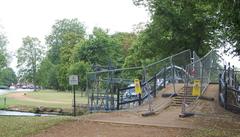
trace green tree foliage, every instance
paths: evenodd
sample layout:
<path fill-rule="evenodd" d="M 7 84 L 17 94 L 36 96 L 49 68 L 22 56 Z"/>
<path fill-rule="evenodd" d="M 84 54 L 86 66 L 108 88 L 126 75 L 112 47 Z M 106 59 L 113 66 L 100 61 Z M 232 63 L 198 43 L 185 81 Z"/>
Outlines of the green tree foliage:
<path fill-rule="evenodd" d="M 128 59 L 133 59 L 133 62 L 137 62 L 135 57 L 142 59 L 147 59 L 154 60 L 163 58 L 187 49 L 195 50 L 200 56 L 202 56 L 207 53 L 212 47 L 216 47 L 216 45 L 219 41 L 215 37 L 216 29 L 215 10 L 213 7 L 213 5 L 206 1 L 197 1 L 183 0 L 179 1 L 159 0 L 134 0 L 135 5 L 142 5 L 147 7 L 151 14 L 151 21 L 146 27 L 146 29 L 141 32 L 138 37 L 138 40 L 134 47 L 133 54 L 129 56 L 126 64 L 134 64 Z"/>
<path fill-rule="evenodd" d="M 0 72 L 0 85 L 4 85 L 9 86 L 14 83 L 17 83 L 17 78 L 15 72 L 10 68 L 9 67 L 2 69 Z"/>
<path fill-rule="evenodd" d="M 129 55 L 131 55 L 131 50 L 129 49 L 132 49 L 134 44 L 135 44 L 137 39 L 137 35 L 134 33 L 119 32 L 114 34 L 113 33 L 112 37 L 115 41 L 116 45 L 117 45 L 121 46 L 117 48 L 119 48 L 119 51 L 121 55 L 119 57 L 119 61 L 121 65 L 123 65 L 126 57 Z"/>
<path fill-rule="evenodd" d="M 199 55 L 203 55 L 211 48 L 219 47 L 223 47 L 232 54 L 232 53 L 236 53 L 236 55 L 240 55 L 240 0 L 209 0 L 205 1 L 189 0 L 175 0 L 171 1 L 165 0 L 133 0 L 134 3 L 139 6 L 139 5 L 147 7 L 151 14 L 151 23 L 149 24 L 142 37 L 143 41 L 140 45 L 144 45 L 144 48 L 141 47 L 142 51 L 147 51 L 151 54 L 154 48 L 157 44 L 163 51 L 168 51 L 163 53 L 167 54 L 171 53 L 175 53 L 179 50 L 189 48 L 196 51 Z"/>
<path fill-rule="evenodd" d="M 113 66 L 120 66 L 121 58 L 121 53 L 120 46 L 108 33 L 108 32 L 100 28 L 96 28 L 96 26 L 93 30 L 93 34 L 89 36 L 89 39 L 83 42 L 78 44 L 75 51 L 75 59 L 78 60 L 83 60 L 88 62 L 91 64 L 96 64 L 104 66 L 108 66 L 110 62 Z"/>
<path fill-rule="evenodd" d="M 39 70 L 37 72 L 37 84 L 45 88 L 56 89 L 58 89 L 59 85 L 58 83 L 57 76 L 58 71 L 56 65 L 52 64 L 49 60 L 48 58 L 45 58 L 41 63 L 39 67 Z"/>
<path fill-rule="evenodd" d="M 8 58 L 9 58 L 6 48 L 8 41 L 6 37 L 3 33 L 0 33 L 0 85 L 9 86 L 13 83 L 16 83 L 17 81 L 17 79 L 15 74 L 16 73 L 12 70 L 13 69 L 8 67 Z"/>
<path fill-rule="evenodd" d="M 76 44 L 84 40 L 85 38 L 85 28 L 83 24 L 76 19 L 63 19 L 61 20 L 57 20 L 55 24 L 52 26 L 52 30 L 51 34 L 46 37 L 46 42 L 49 46 L 49 50 L 46 59 L 50 61 L 53 70 L 49 70 L 46 72 L 43 71 L 45 75 L 46 73 L 49 74 L 51 73 L 51 77 L 50 77 L 41 84 L 43 84 L 47 87 L 53 87 L 58 89 L 65 90 L 68 86 L 68 79 L 67 72 L 68 74 L 68 69 L 73 62 L 74 64 L 74 60 L 72 54 L 73 54 L 73 50 Z M 41 67 L 44 71 L 44 65 L 48 65 L 43 63 Z M 50 85 L 45 85 L 47 80 Z M 51 72 L 54 70 L 54 73 Z"/>
<path fill-rule="evenodd" d="M 38 68 L 39 65 L 42 60 L 44 51 L 42 50 L 44 49 L 39 40 L 38 39 L 33 37 L 28 36 L 24 38 L 23 39 L 23 45 L 17 51 L 17 63 L 19 70 L 19 74 L 20 80 L 22 80 L 33 83 L 34 85 L 35 87 L 37 78 L 36 75 Z"/>
<path fill-rule="evenodd" d="M 46 37 L 46 42 L 48 46 L 49 44 L 50 49 L 48 55 L 48 56 L 50 60 L 53 64 L 59 64 L 60 62 L 60 48 L 64 46 L 73 46 L 85 37 L 85 28 L 83 24 L 78 21 L 78 19 L 63 19 L 61 20 L 57 20 L 55 24 L 52 26 L 52 30 L 51 34 Z"/>
<path fill-rule="evenodd" d="M 78 75 L 79 77 L 79 87 L 83 90 L 85 91 L 86 87 L 86 83 L 87 79 L 86 77 L 87 71 L 88 73 L 91 69 L 90 70 L 90 65 L 88 63 L 81 61 L 73 64 L 72 63 L 69 69 L 68 70 L 68 75 Z"/>
<path fill-rule="evenodd" d="M 218 27 L 220 32 L 221 32 L 222 45 L 225 46 L 226 44 L 227 43 L 231 45 L 231 49 L 232 54 L 233 52 L 237 54 L 235 55 L 240 55 L 240 1 L 238 0 L 222 0 L 218 1 L 214 1 L 215 3 L 215 8 L 217 8 L 218 14 L 218 19 L 219 23 Z"/>
<path fill-rule="evenodd" d="M 40 65 L 38 73 L 38 83 L 42 86 L 48 88 L 53 88 L 63 90 L 69 89 L 68 76 L 71 74 L 80 75 L 80 88 L 84 90 L 86 89 L 86 72 L 91 70 L 93 66 L 104 66 L 105 68 L 109 65 L 116 67 L 122 67 L 126 56 L 128 56 L 129 50 L 135 42 L 137 37 L 134 33 L 117 33 L 110 35 L 108 31 L 101 28 L 95 27 L 90 35 L 85 35 L 85 28 L 83 24 L 76 19 L 62 19 L 64 20 L 59 20 L 53 25 L 51 34 L 46 37 L 46 40 L 49 47 L 49 52 L 48 50 L 47 55 Z"/>
<path fill-rule="evenodd" d="M 6 50 L 6 46 L 8 42 L 8 41 L 5 35 L 1 33 L 0 34 L 0 70 L 7 66 L 7 55 L 8 57 Z"/>

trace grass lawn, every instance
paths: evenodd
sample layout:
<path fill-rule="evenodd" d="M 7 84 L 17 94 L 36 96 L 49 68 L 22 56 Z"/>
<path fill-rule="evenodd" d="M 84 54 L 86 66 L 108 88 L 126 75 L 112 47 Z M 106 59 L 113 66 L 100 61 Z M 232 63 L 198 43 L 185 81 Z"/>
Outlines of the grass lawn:
<path fill-rule="evenodd" d="M 20 106 L 37 107 L 42 106 L 46 107 L 59 108 L 68 109 L 72 109 L 73 95 L 73 93 L 69 92 L 59 92 L 52 90 L 41 90 L 43 91 L 31 92 L 26 92 L 26 93 L 25 97 L 28 99 L 22 98 L 14 98 L 10 97 L 9 98 L 9 94 L 13 94 L 15 93 L 10 93 L 6 95 L 4 95 L 0 96 L 0 108 L 3 108 L 7 106 Z M 76 95 L 76 103 L 79 104 L 87 104 L 87 98 L 85 95 L 83 96 L 82 97 L 80 92 L 77 92 Z M 4 106 L 4 100 L 5 96 L 7 98 L 6 101 L 6 106 Z"/>
<path fill-rule="evenodd" d="M 57 101 L 61 102 L 72 103 L 73 97 L 73 93 L 69 92 L 59 92 L 52 90 L 42 90 L 44 91 L 40 91 L 27 93 L 27 97 L 28 96 L 32 98 L 48 101 Z M 76 98 L 78 102 L 83 104 L 87 104 L 87 97 L 85 96 L 81 96 L 81 93 L 80 92 L 76 92 Z"/>
<path fill-rule="evenodd" d="M 14 117 L 4 116 L 0 116 L 0 136 L 3 137 L 20 137 L 24 136 L 33 135 L 37 133 L 41 130 L 45 129 L 62 122 L 72 120 L 72 118 L 68 117 Z"/>
<path fill-rule="evenodd" d="M 184 137 L 240 137 L 240 130 L 236 129 L 222 129 L 210 127 L 208 128 L 202 128 L 201 130 L 201 128 L 197 130 L 194 130 Z"/>

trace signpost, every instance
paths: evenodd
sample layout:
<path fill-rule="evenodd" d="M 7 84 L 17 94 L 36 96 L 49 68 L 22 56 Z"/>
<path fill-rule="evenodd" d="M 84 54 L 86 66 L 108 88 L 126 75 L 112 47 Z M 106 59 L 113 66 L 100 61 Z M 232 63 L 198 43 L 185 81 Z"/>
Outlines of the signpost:
<path fill-rule="evenodd" d="M 73 87 L 74 94 L 73 99 L 73 107 L 74 107 L 73 111 L 73 115 L 76 116 L 76 100 L 75 89 L 75 85 L 78 85 L 78 75 L 70 75 L 69 78 L 69 85 L 72 85 Z"/>

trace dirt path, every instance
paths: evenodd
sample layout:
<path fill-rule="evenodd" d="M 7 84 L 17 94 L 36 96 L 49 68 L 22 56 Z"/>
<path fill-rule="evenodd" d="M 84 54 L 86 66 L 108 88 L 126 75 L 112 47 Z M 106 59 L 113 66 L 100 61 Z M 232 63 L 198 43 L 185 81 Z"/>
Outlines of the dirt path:
<path fill-rule="evenodd" d="M 16 93 L 8 94 L 7 97 L 20 100 L 27 101 L 35 102 L 46 103 L 61 104 L 70 104 L 71 102 L 70 103 L 66 102 L 54 101 L 49 101 L 37 99 L 30 97 L 24 94 L 26 93 L 22 92 L 18 92 Z"/>
<path fill-rule="evenodd" d="M 183 136 L 187 134 L 191 130 L 198 127 L 193 125 L 191 119 L 185 119 L 179 118 L 179 114 L 182 108 L 178 107 L 170 107 L 154 116 L 147 117 L 143 117 L 140 115 L 148 109 L 148 103 L 137 108 L 127 110 L 108 113 L 96 113 L 80 117 L 77 121 L 63 124 L 50 128 L 35 136 L 36 137 L 46 137 L 71 136 L 75 136 L 96 137 L 94 136 L 102 137 L 102 136 L 106 137 L 110 137 L 114 136 L 118 137 L 137 137 L 141 136 L 146 137 L 152 137 L 150 136 L 156 137 L 160 136 L 165 137 L 170 137 Z M 168 98 L 162 98 L 161 93 L 158 94 L 153 103 L 153 105 L 159 107 L 158 104 L 163 104 L 161 103 L 172 100 Z M 171 92 L 174 90 L 170 87 L 161 92 Z M 177 85 L 177 91 L 181 90 L 183 85 Z"/>
<path fill-rule="evenodd" d="M 205 93 L 204 92 L 204 96 L 214 98 L 214 101 L 200 100 L 199 99 L 196 106 L 192 111 L 198 114 L 200 114 L 208 116 L 212 116 L 216 115 L 221 116 L 227 115 L 236 116 L 235 114 L 225 110 L 224 108 L 219 105 L 218 94 L 218 85 L 209 85 Z"/>
<path fill-rule="evenodd" d="M 185 118 L 179 118 L 179 114 L 181 111 L 181 107 L 169 107 L 156 115 L 147 117 L 142 117 L 141 115 L 142 111 L 121 111 L 109 113 L 96 113 L 80 117 L 76 121 L 72 122 L 64 123 L 53 127 L 43 131 L 39 134 L 33 137 L 64 137 L 68 136 L 75 137 L 79 136 L 90 137 L 154 137 L 180 137 L 188 135 L 191 132 L 203 127 L 210 128 L 219 126 L 221 128 L 234 128 L 238 129 L 240 125 L 240 120 L 234 119 L 231 116 L 231 112 L 227 112 L 217 105 L 217 100 L 212 102 L 208 101 L 201 101 L 197 103 L 196 111 L 203 111 L 210 114 L 211 113 L 218 114 L 227 113 L 228 118 L 222 118 L 219 120 L 216 116 L 212 117 L 207 117 L 199 115 L 195 117 Z M 217 85 L 210 85 L 207 90 L 206 95 L 209 96 L 216 97 L 217 93 Z M 144 110 L 147 106 L 143 106 L 143 107 L 135 110 Z M 158 102 L 158 99 L 153 102 Z M 233 124 L 230 126 L 228 125 Z"/>
<path fill-rule="evenodd" d="M 72 137 L 174 137 L 186 135 L 190 130 L 191 129 L 177 128 L 169 128 L 153 126 L 130 125 L 124 124 L 120 124 L 110 123 L 100 122 L 82 121 L 78 121 L 61 124 L 44 131 L 41 133 L 33 137 L 67 137 L 65 136 Z"/>

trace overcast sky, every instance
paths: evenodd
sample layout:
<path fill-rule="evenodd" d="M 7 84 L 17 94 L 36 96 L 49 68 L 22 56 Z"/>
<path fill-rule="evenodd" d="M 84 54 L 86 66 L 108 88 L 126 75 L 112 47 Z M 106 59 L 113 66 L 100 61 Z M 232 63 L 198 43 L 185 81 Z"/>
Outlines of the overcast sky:
<path fill-rule="evenodd" d="M 87 32 L 91 32 L 92 28 L 95 26 L 110 30 L 110 32 L 114 32 L 118 31 L 125 32 L 132 32 L 133 26 L 141 22 L 146 23 L 149 19 L 149 15 L 146 10 L 142 7 L 137 7 L 133 5 L 132 0 L 0 0 L 0 31 L 4 31 L 9 40 L 8 49 L 13 54 L 22 44 L 22 38 L 26 36 L 38 37 L 42 42 L 42 44 L 45 44 L 44 38 L 51 32 L 51 27 L 57 19 L 70 18 L 78 18 L 87 28 Z M 238 62 L 238 58 L 233 59 L 230 57 L 224 56 L 224 58 L 236 64 L 240 67 L 240 63 Z M 16 70 L 16 60 L 14 57 L 12 60 L 11 66 Z"/>
<path fill-rule="evenodd" d="M 78 18 L 87 28 L 87 32 L 91 32 L 92 28 L 95 26 L 110 30 L 110 32 L 132 32 L 133 26 L 141 22 L 146 22 L 149 20 L 149 16 L 145 8 L 141 7 L 137 7 L 133 5 L 132 0 L 0 0 L 0 31 L 4 31 L 9 41 L 8 50 L 13 53 L 15 51 L 22 45 L 22 38 L 28 35 L 34 37 L 38 37 L 44 45 L 44 37 L 51 32 L 51 27 L 57 19 L 70 18 Z M 16 59 L 13 59 L 11 67 L 14 67 L 16 63 Z"/>

